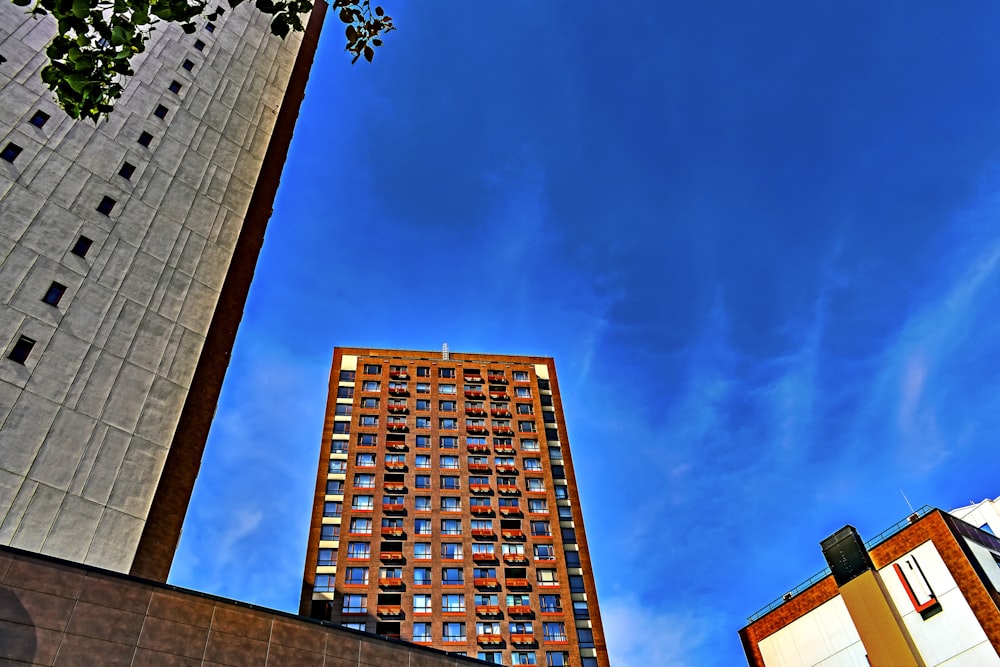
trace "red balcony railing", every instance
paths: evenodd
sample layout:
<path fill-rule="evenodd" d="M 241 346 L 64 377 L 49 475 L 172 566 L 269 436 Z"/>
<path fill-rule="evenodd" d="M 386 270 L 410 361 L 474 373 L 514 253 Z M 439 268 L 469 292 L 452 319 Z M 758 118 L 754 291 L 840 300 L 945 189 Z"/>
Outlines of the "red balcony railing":
<path fill-rule="evenodd" d="M 380 560 L 386 562 L 399 562 L 404 560 L 403 552 L 387 551 L 380 554 Z"/>
<path fill-rule="evenodd" d="M 519 493 L 518 487 L 516 485 L 504 484 L 498 484 L 497 489 L 499 493 L 509 495 L 518 495 Z"/>
<path fill-rule="evenodd" d="M 471 463 L 467 466 L 470 472 L 489 472 L 490 468 L 488 463 Z"/>
<path fill-rule="evenodd" d="M 390 404 L 388 407 L 388 411 L 391 413 L 404 413 L 408 411 L 407 405 L 394 405 Z"/>
<path fill-rule="evenodd" d="M 481 634 L 477 636 L 477 643 L 485 645 L 499 645 L 503 643 L 503 638 L 499 633 L 495 634 L 489 633 L 491 634 Z"/>
<path fill-rule="evenodd" d="M 499 581 L 495 578 L 474 578 L 474 586 L 477 588 L 495 588 L 499 587 Z"/>
<path fill-rule="evenodd" d="M 390 512 L 395 513 L 404 511 L 404 503 L 383 503 L 382 508 L 383 512 Z"/>
<path fill-rule="evenodd" d="M 480 529 L 472 529 L 471 532 L 472 536 L 476 538 L 491 538 L 495 537 L 495 532 L 491 529 Z"/>
<path fill-rule="evenodd" d="M 491 506 L 484 506 L 474 505 L 469 508 L 472 514 L 480 515 L 491 514 L 493 510 Z"/>
<path fill-rule="evenodd" d="M 380 616 L 399 616 L 403 613 L 400 606 L 377 606 L 377 614 Z"/>
<path fill-rule="evenodd" d="M 504 384 L 508 382 L 505 376 L 501 374 L 488 374 L 487 378 L 490 383 L 495 383 Z"/>
<path fill-rule="evenodd" d="M 486 412 L 485 408 L 481 407 L 470 407 L 466 406 L 466 414 L 474 416 L 485 416 Z"/>
<path fill-rule="evenodd" d="M 390 371 L 388 376 L 392 379 L 400 379 L 404 380 L 409 379 L 409 374 L 405 371 Z"/>
<path fill-rule="evenodd" d="M 381 527 L 381 535 L 384 537 L 401 537 L 405 534 L 403 528 L 389 527 Z"/>
<path fill-rule="evenodd" d="M 510 639 L 511 643 L 517 645 L 531 645 L 535 644 L 535 637 L 531 634 L 511 634 Z"/>
<path fill-rule="evenodd" d="M 497 559 L 494 553 L 484 552 L 473 552 L 472 557 L 473 561 L 478 562 L 484 562 L 493 561 Z"/>
<path fill-rule="evenodd" d="M 392 577 L 385 577 L 383 578 L 379 578 L 378 585 L 383 588 L 394 588 L 402 586 L 403 582 L 402 578 Z"/>
<path fill-rule="evenodd" d="M 476 614 L 480 616 L 495 616 L 500 615 L 501 611 L 499 606 L 481 605 L 477 605 L 475 609 Z"/>
<path fill-rule="evenodd" d="M 484 425 L 467 425 L 466 429 L 469 433 L 484 434 L 488 433 L 488 428 Z"/>
<path fill-rule="evenodd" d="M 393 493 L 403 492 L 405 489 L 405 484 L 401 482 L 385 482 L 383 485 L 383 489 L 388 492 Z"/>
<path fill-rule="evenodd" d="M 517 507 L 501 507 L 499 511 L 504 516 L 522 516 L 523 514 L 521 510 Z"/>
<path fill-rule="evenodd" d="M 472 453 L 489 453 L 489 447 L 484 444 L 469 444 L 467 447 L 468 451 Z"/>
<path fill-rule="evenodd" d="M 482 391 L 477 389 L 478 390 L 466 390 L 464 393 L 465 397 L 471 399 L 484 399 L 486 394 Z"/>
<path fill-rule="evenodd" d="M 511 540 L 522 540 L 526 537 L 523 531 L 519 529 L 504 529 L 501 531 L 503 538 Z"/>
<path fill-rule="evenodd" d="M 464 375 L 464 381 L 466 382 L 479 383 L 483 383 L 483 377 L 480 375 Z"/>
<path fill-rule="evenodd" d="M 503 559 L 505 563 L 528 563 L 527 555 L 521 553 L 503 553 Z"/>
<path fill-rule="evenodd" d="M 490 392 L 489 395 L 491 400 L 510 400 L 510 396 L 505 392 Z"/>
<path fill-rule="evenodd" d="M 387 470 L 398 471 L 405 471 L 406 467 L 406 463 L 401 461 L 388 461 L 384 463 Z"/>
<path fill-rule="evenodd" d="M 391 450 L 398 451 L 406 451 L 406 445 L 405 441 L 401 440 L 391 440 L 386 442 L 386 448 Z"/>
<path fill-rule="evenodd" d="M 516 450 L 513 446 L 509 445 L 495 445 L 494 449 L 496 453 L 501 454 L 515 454 Z"/>
<path fill-rule="evenodd" d="M 509 474 L 517 473 L 519 471 L 515 465 L 506 465 L 508 464 L 501 465 L 499 464 L 495 466 L 498 473 Z"/>
<path fill-rule="evenodd" d="M 512 616 L 530 616 L 532 613 L 530 606 L 524 605 L 509 605 L 507 609 L 508 614 Z"/>
<path fill-rule="evenodd" d="M 491 409 L 490 412 L 491 416 L 496 417 L 508 417 L 512 416 L 509 409 Z"/>
<path fill-rule="evenodd" d="M 390 387 L 388 390 L 389 394 L 394 395 L 407 395 L 409 392 L 407 387 L 395 386 L 397 387 Z"/>
<path fill-rule="evenodd" d="M 387 429 L 391 431 L 404 431 L 407 427 L 406 422 L 391 422 L 387 424 Z"/>

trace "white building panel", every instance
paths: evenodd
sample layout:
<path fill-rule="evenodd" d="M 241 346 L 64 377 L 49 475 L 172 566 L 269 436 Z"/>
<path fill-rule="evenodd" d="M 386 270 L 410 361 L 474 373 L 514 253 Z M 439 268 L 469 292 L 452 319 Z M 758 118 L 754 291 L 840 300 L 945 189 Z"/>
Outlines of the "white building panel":
<path fill-rule="evenodd" d="M 868 667 L 865 649 L 841 597 L 837 596 L 811 612 L 796 620 L 758 643 L 765 665 L 771 667 Z"/>

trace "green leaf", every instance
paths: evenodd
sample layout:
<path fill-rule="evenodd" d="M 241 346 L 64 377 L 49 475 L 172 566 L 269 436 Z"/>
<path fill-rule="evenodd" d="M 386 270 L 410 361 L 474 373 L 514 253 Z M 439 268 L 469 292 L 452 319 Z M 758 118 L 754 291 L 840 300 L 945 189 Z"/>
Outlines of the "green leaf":
<path fill-rule="evenodd" d="M 91 4 L 86 0 L 75 0 L 72 4 L 72 14 L 76 17 L 81 19 L 88 16 L 91 10 Z"/>

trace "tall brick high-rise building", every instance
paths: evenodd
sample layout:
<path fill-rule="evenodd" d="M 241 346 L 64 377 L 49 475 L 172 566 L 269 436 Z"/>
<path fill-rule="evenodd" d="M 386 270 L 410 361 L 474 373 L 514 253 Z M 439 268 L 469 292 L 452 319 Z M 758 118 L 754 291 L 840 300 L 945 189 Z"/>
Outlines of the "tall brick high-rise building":
<path fill-rule="evenodd" d="M 334 354 L 300 613 L 345 625 L 503 664 L 602 667 L 609 665 L 553 359 L 541 357 L 336 348 Z"/>
<path fill-rule="evenodd" d="M 0 6 L 0 544 L 160 580 L 167 576 L 254 269 L 327 5 L 317 1 L 305 33 L 280 39 L 269 34 L 268 18 L 246 3 L 211 23 L 201 19 L 192 36 L 171 23 L 158 25 L 114 113 L 98 124 L 67 119 L 39 78 L 45 46 L 56 32 L 53 19 L 35 19 L 8 1 Z"/>

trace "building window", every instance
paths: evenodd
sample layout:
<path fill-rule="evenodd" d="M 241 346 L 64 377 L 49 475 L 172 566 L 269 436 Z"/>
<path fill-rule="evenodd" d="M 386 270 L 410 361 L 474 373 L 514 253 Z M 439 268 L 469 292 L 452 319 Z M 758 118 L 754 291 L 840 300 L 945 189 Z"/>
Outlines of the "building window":
<path fill-rule="evenodd" d="M 412 642 L 420 642 L 427 643 L 432 642 L 431 625 L 430 623 L 419 622 L 413 624 Z"/>
<path fill-rule="evenodd" d="M 421 448 L 428 448 L 431 446 L 430 441 L 430 437 L 426 435 L 417 435 L 415 438 L 416 447 Z"/>
<path fill-rule="evenodd" d="M 529 403 L 525 403 L 523 404 L 519 404 L 515 407 L 518 414 L 524 414 L 528 415 L 533 414 L 533 406 Z"/>
<path fill-rule="evenodd" d="M 515 382 L 525 382 L 529 381 L 529 376 L 528 372 L 522 371 L 513 371 L 512 375 Z"/>
<path fill-rule="evenodd" d="M 363 518 L 355 517 L 350 519 L 350 533 L 353 535 L 370 535 L 372 532 L 372 519 L 368 518 Z"/>
<path fill-rule="evenodd" d="M 457 393 L 457 386 L 454 384 L 441 384 L 438 389 L 440 394 L 447 395 L 453 395 Z"/>
<path fill-rule="evenodd" d="M 573 592 L 585 592 L 584 580 L 583 576 L 577 575 L 569 575 L 570 590 Z"/>
<path fill-rule="evenodd" d="M 42 301 L 51 306 L 57 306 L 66 291 L 67 287 L 57 282 L 52 282 L 42 299 Z"/>
<path fill-rule="evenodd" d="M 8 358 L 17 363 L 24 364 L 31 352 L 36 342 L 36 341 L 25 336 L 20 336 L 8 355 Z"/>
<path fill-rule="evenodd" d="M 42 128 L 50 118 L 50 115 L 40 110 L 36 110 L 36 111 L 31 117 L 28 122 L 38 128 Z"/>
<path fill-rule="evenodd" d="M 328 465 L 328 474 L 342 474 L 346 473 L 346 461 L 337 459 L 330 459 Z"/>
<path fill-rule="evenodd" d="M 463 557 L 462 543 L 442 543 L 442 558 L 449 560 L 461 560 Z"/>
<path fill-rule="evenodd" d="M 577 628 L 579 643 L 580 648 L 594 648 L 595 646 L 592 629 L 588 628 Z"/>
<path fill-rule="evenodd" d="M 328 548 L 322 548 L 318 550 L 317 566 L 336 566 L 337 551 L 336 549 Z"/>
<path fill-rule="evenodd" d="M 460 490 L 460 481 L 458 476 L 441 476 L 440 478 L 441 490 Z"/>
<path fill-rule="evenodd" d="M 347 558 L 350 559 L 366 559 L 370 558 L 370 544 L 366 542 L 351 542 L 348 547 Z"/>
<path fill-rule="evenodd" d="M 465 623 L 459 622 L 445 622 L 443 625 L 443 642 L 466 642 Z"/>
<path fill-rule="evenodd" d="M 140 133 L 137 143 L 138 143 L 144 147 L 149 147 L 153 138 L 153 136 L 149 133 L 144 131 Z"/>
<path fill-rule="evenodd" d="M 345 571 L 345 585 L 368 585 L 369 572 L 368 568 L 356 567 L 348 567 Z"/>
<path fill-rule="evenodd" d="M 557 499 L 569 499 L 568 487 L 565 485 L 556 484 L 555 489 L 555 494 Z"/>
<path fill-rule="evenodd" d="M 194 67 L 194 63 L 188 59 L 185 59 L 182 64 L 182 68 L 187 71 L 191 71 Z"/>
<path fill-rule="evenodd" d="M 431 489 L 431 475 L 416 475 L 415 480 L 415 489 Z"/>
<path fill-rule="evenodd" d="M 456 373 L 454 368 L 439 368 L 438 378 L 456 378 Z"/>
<path fill-rule="evenodd" d="M 339 416 L 350 416 L 353 411 L 351 404 L 336 404 L 335 410 L 335 414 Z"/>
<path fill-rule="evenodd" d="M 455 412 L 457 409 L 457 401 L 446 400 L 448 401 L 439 401 L 439 410 L 443 412 Z"/>
<path fill-rule="evenodd" d="M 564 543 L 569 544 L 576 543 L 575 530 L 572 528 L 562 527 L 561 532 L 562 538 Z"/>
<path fill-rule="evenodd" d="M 204 50 L 205 46 L 205 43 L 201 40 L 200 39 L 195 41 L 194 46 L 196 50 L 200 51 Z"/>
<path fill-rule="evenodd" d="M 512 665 L 516 666 L 531 665 L 537 665 L 535 652 L 525 652 L 519 651 L 517 652 L 512 652 L 511 656 L 512 660 Z"/>
<path fill-rule="evenodd" d="M 562 460 L 562 454 L 560 446 L 548 446 L 549 458 L 553 460 Z"/>
<path fill-rule="evenodd" d="M 552 594 L 544 594 L 539 596 L 540 600 L 540 608 L 543 613 L 561 613 L 562 611 L 560 596 Z"/>
<path fill-rule="evenodd" d="M 431 408 L 431 401 L 428 399 L 416 399 L 416 410 L 421 411 L 429 411 Z"/>
<path fill-rule="evenodd" d="M 341 370 L 339 373 L 339 381 L 344 382 L 354 382 L 355 378 L 355 371 L 351 370 Z"/>
<path fill-rule="evenodd" d="M 441 436 L 439 442 L 440 447 L 444 449 L 458 449 L 458 438 L 453 436 Z"/>
<path fill-rule="evenodd" d="M 343 495 L 344 489 L 344 482 L 341 480 L 328 480 L 326 486 L 326 495 Z"/>
<path fill-rule="evenodd" d="M 420 511 L 431 511 L 431 498 L 428 496 L 415 496 L 415 510 Z"/>
<path fill-rule="evenodd" d="M 572 508 L 568 506 L 558 506 L 558 515 L 560 520 L 570 521 L 573 520 L 572 512 Z"/>
<path fill-rule="evenodd" d="M 476 531 L 492 532 L 492 520 L 473 519 L 471 522 L 471 530 Z"/>
<path fill-rule="evenodd" d="M 503 664 L 502 657 L 502 652 L 496 651 L 480 651 L 476 653 L 478 659 L 488 663 L 497 664 Z M 484 625 L 488 626 L 491 624 L 476 624 L 479 625 Z M 499 627 L 499 623 L 494 623 L 497 627 Z M 498 630 L 496 634 L 500 634 Z"/>
<path fill-rule="evenodd" d="M 416 370 L 416 375 L 419 377 L 430 377 L 430 367 L 418 366 Z"/>
<path fill-rule="evenodd" d="M 526 478 L 527 490 L 533 492 L 544 492 L 545 490 L 542 478 Z"/>
<path fill-rule="evenodd" d="M 462 527 L 461 520 L 455 519 L 441 519 L 441 532 L 445 535 L 462 535 Z"/>
<path fill-rule="evenodd" d="M 337 398 L 353 398 L 354 392 L 354 388 L 347 386 L 340 386 L 337 390 Z"/>
<path fill-rule="evenodd" d="M 430 384 L 423 382 L 416 382 L 416 394 L 430 394 Z"/>
<path fill-rule="evenodd" d="M 540 451 L 538 441 L 533 439 L 526 439 L 521 441 L 521 449 L 525 452 L 535 452 Z"/>
<path fill-rule="evenodd" d="M 98 205 L 96 209 L 99 212 L 105 215 L 109 215 L 113 209 L 117 202 L 113 199 L 107 196 L 104 196 L 101 201 Z"/>
<path fill-rule="evenodd" d="M 464 580 L 463 572 L 462 568 L 442 568 L 442 584 L 447 585 L 464 585 Z M 462 595 L 460 604 L 461 608 L 451 609 L 451 611 L 464 611 L 464 595 Z M 458 599 L 456 596 L 444 596 L 448 598 Z"/>
<path fill-rule="evenodd" d="M 413 595 L 413 612 L 419 614 L 427 614 L 432 613 L 432 603 L 430 595 L 420 594 Z"/>
<path fill-rule="evenodd" d="M 345 622 L 341 623 L 341 627 L 364 632 L 367 628 L 367 624 L 363 622 Z"/>
<path fill-rule="evenodd" d="M 494 545 L 490 543 L 472 543 L 472 554 L 487 554 L 491 556 L 495 553 L 494 549 Z"/>
<path fill-rule="evenodd" d="M 375 453 L 358 453 L 356 456 L 356 467 L 370 468 L 376 466 L 377 458 Z"/>
<path fill-rule="evenodd" d="M 372 495 L 355 495 L 352 500 L 352 509 L 356 511 L 371 511 L 374 507 L 374 500 Z"/>
<path fill-rule="evenodd" d="M 342 516 L 342 509 L 343 503 L 340 501 L 324 501 L 324 510 L 323 517 L 338 517 Z"/>
<path fill-rule="evenodd" d="M 367 595 L 361 594 L 349 594 L 344 596 L 343 601 L 342 614 L 363 614 L 367 613 Z"/>
<path fill-rule="evenodd" d="M 568 567 L 581 567 L 581 563 L 580 559 L 579 552 L 575 551 L 565 551 L 565 559 Z"/>
<path fill-rule="evenodd" d="M 360 401 L 360 407 L 370 409 L 377 409 L 379 404 L 379 398 L 375 397 L 362 397 Z"/>
<path fill-rule="evenodd" d="M 534 545 L 534 556 L 537 561 L 555 561 L 554 547 L 553 545 Z"/>
<path fill-rule="evenodd" d="M 573 601 L 573 605 L 574 617 L 579 619 L 582 618 L 589 618 L 589 612 L 586 601 Z"/>
<path fill-rule="evenodd" d="M 176 94 L 179 93 L 182 88 L 182 84 L 174 79 L 169 85 L 168 88 L 169 91 Z"/>
<path fill-rule="evenodd" d="M 568 654 L 567 652 L 546 652 L 547 667 L 568 667 L 569 663 Z"/>
<path fill-rule="evenodd" d="M 432 532 L 432 521 L 429 519 L 415 519 L 414 526 L 414 532 L 418 535 L 430 535 Z"/>
<path fill-rule="evenodd" d="M 378 416 L 374 415 L 362 415 L 360 418 L 360 425 L 368 427 L 374 427 L 378 425 Z"/>
<path fill-rule="evenodd" d="M 168 112 L 168 108 L 161 104 L 155 108 L 154 112 L 154 116 L 161 119 L 165 119 Z"/>
<path fill-rule="evenodd" d="M 431 429 L 431 419 L 428 417 L 416 417 L 416 421 L 415 426 L 419 429 Z"/>
<path fill-rule="evenodd" d="M 210 33 L 214 33 L 216 26 L 212 23 L 210 22 L 205 25 L 206 32 L 207 31 Z"/>
<path fill-rule="evenodd" d="M 431 468 L 431 456 L 424 454 L 418 454 L 415 458 L 415 468 L 422 469 Z"/>
<path fill-rule="evenodd" d="M 441 455 L 439 464 L 442 469 L 459 469 L 459 460 L 457 456 L 447 455 Z"/>
<path fill-rule="evenodd" d="M 380 375 L 383 367 L 379 364 L 364 364 L 363 369 L 364 374 L 371 375 Z"/>
<path fill-rule="evenodd" d="M 544 499 L 528 499 L 528 512 L 536 514 L 548 513 L 547 501 Z"/>
<path fill-rule="evenodd" d="M 543 637 L 546 642 L 563 642 L 567 641 L 567 636 L 565 630 L 565 624 L 562 622 L 545 622 L 543 625 Z"/>
<path fill-rule="evenodd" d="M 342 421 L 340 422 L 335 422 L 333 426 L 332 432 L 335 434 L 347 434 L 350 430 L 350 426 L 349 422 Z"/>
<path fill-rule="evenodd" d="M 80 236 L 72 248 L 70 252 L 82 258 L 86 256 L 93 242 L 92 240 L 84 236 Z"/>
<path fill-rule="evenodd" d="M 539 586 L 558 586 L 558 580 L 557 571 L 553 569 L 536 569 L 536 578 Z"/>
<path fill-rule="evenodd" d="M 414 558 L 417 560 L 429 560 L 432 558 L 431 547 L 431 543 L 421 542 L 414 543 Z"/>
<path fill-rule="evenodd" d="M 414 585 L 432 585 L 431 568 L 418 567 L 414 569 Z"/>
<path fill-rule="evenodd" d="M 362 391 L 369 392 L 380 392 L 380 382 L 376 381 L 364 381 L 362 384 Z"/>
<path fill-rule="evenodd" d="M 532 622 L 511 621 L 509 625 L 510 634 L 517 634 L 528 635 L 533 634 Z M 525 595 L 507 595 L 507 606 L 530 606 L 530 601 L 529 596 Z"/>
<path fill-rule="evenodd" d="M 535 424 L 531 421 L 519 421 L 518 424 L 519 428 L 519 432 L 526 433 L 532 433 L 537 431 Z"/>
<path fill-rule="evenodd" d="M 541 460 L 536 458 L 524 458 L 524 469 L 528 471 L 542 471 Z"/>
<path fill-rule="evenodd" d="M 314 592 L 334 592 L 334 578 L 332 575 L 324 574 L 317 574 L 315 579 L 314 588 Z"/>
<path fill-rule="evenodd" d="M 515 396 L 518 398 L 530 398 L 531 396 L 530 389 L 527 387 L 515 387 Z"/>
<path fill-rule="evenodd" d="M 441 497 L 441 510 L 445 512 L 461 512 L 461 503 L 460 498 L 454 497 Z"/>
<path fill-rule="evenodd" d="M 23 150 L 21 147 L 13 143 L 8 143 L 0 153 L 0 158 L 6 161 L 13 163 L 16 158 L 20 155 Z"/>

